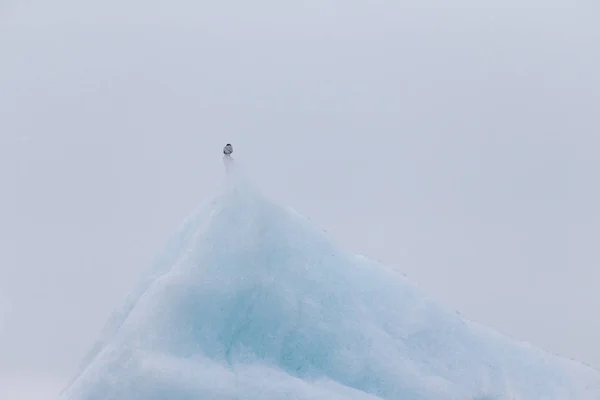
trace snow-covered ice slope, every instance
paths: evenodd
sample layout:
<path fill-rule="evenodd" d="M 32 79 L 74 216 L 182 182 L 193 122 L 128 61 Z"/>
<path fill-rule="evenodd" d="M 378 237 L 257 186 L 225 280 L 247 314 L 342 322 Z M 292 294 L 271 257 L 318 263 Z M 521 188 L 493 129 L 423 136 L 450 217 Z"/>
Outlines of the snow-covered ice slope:
<path fill-rule="evenodd" d="M 466 320 L 432 300 L 398 272 L 364 258 L 345 253 L 307 219 L 265 198 L 234 171 L 230 171 L 223 193 L 194 213 L 174 236 L 153 267 L 147 271 L 120 311 L 116 312 L 78 374 L 60 396 L 61 400 L 99 400 L 360 399 L 429 400 L 444 399 L 479 400 L 498 399 L 555 400 L 600 399 L 600 375 L 592 369 L 509 339 Z"/>

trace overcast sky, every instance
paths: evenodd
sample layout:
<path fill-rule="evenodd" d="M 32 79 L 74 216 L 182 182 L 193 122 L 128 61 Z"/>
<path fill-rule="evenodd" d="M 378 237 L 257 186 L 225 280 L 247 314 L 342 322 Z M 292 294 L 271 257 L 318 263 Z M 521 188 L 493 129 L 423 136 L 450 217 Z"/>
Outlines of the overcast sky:
<path fill-rule="evenodd" d="M 224 175 L 220 152 L 226 141 L 234 144 L 238 161 L 267 194 L 309 216 L 350 251 L 364 254 L 399 269 L 428 292 L 464 315 L 511 336 L 600 368 L 600 288 L 598 153 L 600 142 L 600 24 L 600 4 L 596 0 L 414 1 L 307 0 L 293 4 L 274 0 L 205 2 L 189 1 L 13 1 L 0 2 L 0 377 L 0 398 L 31 400 L 50 399 L 68 381 L 107 318 L 180 221 L 201 201 L 215 194 Z"/>

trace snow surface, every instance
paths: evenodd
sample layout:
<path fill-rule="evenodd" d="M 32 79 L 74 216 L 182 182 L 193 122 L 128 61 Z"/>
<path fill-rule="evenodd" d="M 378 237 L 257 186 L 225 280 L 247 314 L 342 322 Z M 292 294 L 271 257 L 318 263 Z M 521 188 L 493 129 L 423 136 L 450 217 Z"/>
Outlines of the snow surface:
<path fill-rule="evenodd" d="M 89 352 L 81 370 L 58 398 L 62 400 L 122 400 L 371 399 L 553 400 L 600 399 L 600 373 L 585 366 L 514 341 L 467 320 L 433 300 L 398 272 L 360 256 L 347 254 L 305 217 L 266 198 L 237 171 L 230 157 L 224 157 L 229 171 L 222 193 L 192 214 L 174 235 L 154 265 L 149 268 L 123 306 L 108 323 L 96 346 Z"/>

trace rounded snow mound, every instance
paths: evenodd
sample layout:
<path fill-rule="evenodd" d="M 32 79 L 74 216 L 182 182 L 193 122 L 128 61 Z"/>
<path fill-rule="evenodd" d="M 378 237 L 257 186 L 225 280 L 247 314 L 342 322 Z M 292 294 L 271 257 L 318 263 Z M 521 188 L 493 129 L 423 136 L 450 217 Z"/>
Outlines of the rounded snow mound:
<path fill-rule="evenodd" d="M 156 262 L 140 280 L 120 311 L 116 312 L 78 374 L 61 395 L 61 400 L 335 399 L 430 399 L 528 399 L 600 399 L 600 375 L 594 370 L 511 340 L 461 318 L 458 314 L 434 302 L 398 272 L 363 258 L 345 253 L 303 216 L 267 200 L 230 166 L 225 189 L 217 198 L 194 213 L 171 239 Z"/>

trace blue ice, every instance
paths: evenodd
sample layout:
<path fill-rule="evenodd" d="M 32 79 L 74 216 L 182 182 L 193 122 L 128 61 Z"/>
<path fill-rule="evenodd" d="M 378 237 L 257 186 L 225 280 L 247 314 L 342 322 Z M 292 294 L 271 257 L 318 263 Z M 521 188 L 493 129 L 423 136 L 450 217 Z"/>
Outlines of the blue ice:
<path fill-rule="evenodd" d="M 468 320 L 430 298 L 403 275 L 381 264 L 342 251 L 335 242 L 305 217 L 266 198 L 231 165 L 222 192 L 191 215 L 176 232 L 130 294 L 122 308 L 113 315 L 79 371 L 60 396 L 59 400 L 195 400 L 304 399 L 483 400 L 600 400 L 600 374 L 591 368 L 512 340 Z"/>

